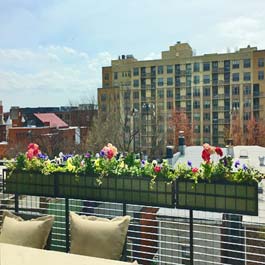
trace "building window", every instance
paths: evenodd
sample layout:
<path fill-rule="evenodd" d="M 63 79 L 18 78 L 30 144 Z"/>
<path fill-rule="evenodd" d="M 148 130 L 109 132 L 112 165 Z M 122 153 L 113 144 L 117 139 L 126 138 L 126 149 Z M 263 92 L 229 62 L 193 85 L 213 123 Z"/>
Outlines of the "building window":
<path fill-rule="evenodd" d="M 199 84 L 200 82 L 200 76 L 199 75 L 195 75 L 194 78 L 194 84 Z"/>
<path fill-rule="evenodd" d="M 244 95 L 250 95 L 251 93 L 251 86 L 249 85 L 245 85 L 244 88 L 244 93 L 243 91 Z"/>
<path fill-rule="evenodd" d="M 203 71 L 210 71 L 210 63 L 208 62 L 204 62 L 203 65 Z"/>
<path fill-rule="evenodd" d="M 210 75 L 204 75 L 203 78 L 203 83 L 205 84 L 209 84 L 210 82 Z"/>
<path fill-rule="evenodd" d="M 228 85 L 224 86 L 224 91 L 225 97 L 229 97 L 230 95 L 230 87 L 231 86 Z"/>
<path fill-rule="evenodd" d="M 176 64 L 175 67 L 175 74 L 178 75 L 179 75 L 181 70 L 180 69 L 180 64 Z"/>
<path fill-rule="evenodd" d="M 181 82 L 180 81 L 180 77 L 176 77 L 175 79 L 175 83 L 176 87 L 179 87 Z"/>
<path fill-rule="evenodd" d="M 204 101 L 204 107 L 205 109 L 209 109 L 210 107 L 210 101 Z"/>
<path fill-rule="evenodd" d="M 233 86 L 232 91 L 232 95 L 239 95 L 240 94 L 240 90 L 239 86 Z"/>
<path fill-rule="evenodd" d="M 258 67 L 264 67 L 264 58 L 258 58 Z"/>
<path fill-rule="evenodd" d="M 109 80 L 109 73 L 105 73 L 104 76 L 104 80 Z"/>
<path fill-rule="evenodd" d="M 158 86 L 163 86 L 164 85 L 163 78 L 158 78 Z"/>
<path fill-rule="evenodd" d="M 244 72 L 244 77 L 243 75 L 244 81 L 250 81 L 251 79 L 251 73 L 249 72 Z"/>
<path fill-rule="evenodd" d="M 193 90 L 193 96 L 198 97 L 200 96 L 200 88 L 198 87 L 194 87 Z"/>
<path fill-rule="evenodd" d="M 200 107 L 200 101 L 197 101 L 197 100 L 193 102 L 193 108 L 195 109 L 199 109 Z"/>
<path fill-rule="evenodd" d="M 173 102 L 169 101 L 168 103 L 167 101 L 167 109 L 173 109 Z"/>
<path fill-rule="evenodd" d="M 258 80 L 264 80 L 264 71 L 258 71 Z"/>
<path fill-rule="evenodd" d="M 210 96 L 210 87 L 206 86 L 207 87 L 203 87 L 203 96 L 207 97 Z"/>
<path fill-rule="evenodd" d="M 118 78 L 118 72 L 114 72 L 114 80 L 117 80 Z"/>
<path fill-rule="evenodd" d="M 130 99 L 130 91 L 125 91 L 124 95 L 124 99 Z"/>
<path fill-rule="evenodd" d="M 186 73 L 187 75 L 191 75 L 192 69 L 192 65 L 190 64 L 186 64 Z"/>
<path fill-rule="evenodd" d="M 243 118 L 246 122 L 246 120 L 250 120 L 251 116 L 251 113 L 249 112 L 244 112 L 243 114 Z"/>
<path fill-rule="evenodd" d="M 196 62 L 195 62 L 193 66 L 193 71 L 196 72 L 200 72 L 200 63 Z"/>
<path fill-rule="evenodd" d="M 224 63 L 224 70 L 225 72 L 229 72 L 230 70 L 230 60 L 225 60 Z"/>
<path fill-rule="evenodd" d="M 139 92 L 138 91 L 134 91 L 133 94 L 133 98 L 135 99 L 139 99 Z"/>
<path fill-rule="evenodd" d="M 229 83 L 230 81 L 230 73 L 224 73 L 224 81 L 225 83 Z"/>
<path fill-rule="evenodd" d="M 249 99 L 245 99 L 244 103 L 244 107 L 247 108 L 251 107 L 251 100 Z"/>
<path fill-rule="evenodd" d="M 194 113 L 194 117 L 193 115 L 194 120 L 199 121 L 200 121 L 200 113 Z"/>
<path fill-rule="evenodd" d="M 232 103 L 232 107 L 233 109 L 237 109 L 238 111 L 240 104 L 239 100 L 234 100 Z"/>
<path fill-rule="evenodd" d="M 235 69 L 239 69 L 240 65 L 240 61 L 238 60 L 233 60 L 232 63 L 232 68 Z"/>
<path fill-rule="evenodd" d="M 104 93 L 102 94 L 101 95 L 101 101 L 106 101 L 107 97 L 108 96 Z"/>
<path fill-rule="evenodd" d="M 172 89 L 168 89 L 167 92 L 167 98 L 173 98 L 173 93 Z"/>
<path fill-rule="evenodd" d="M 212 64 L 212 71 L 218 71 L 218 61 L 213 61 Z"/>
<path fill-rule="evenodd" d="M 194 133 L 200 133 L 200 125 L 194 125 Z"/>
<path fill-rule="evenodd" d="M 204 121 L 210 121 L 210 113 L 204 113 L 203 116 Z"/>
<path fill-rule="evenodd" d="M 133 68 L 133 76 L 138 76 L 139 74 L 139 68 Z"/>
<path fill-rule="evenodd" d="M 146 90 L 142 89 L 144 90 L 141 90 L 141 98 L 142 100 L 146 99 Z"/>
<path fill-rule="evenodd" d="M 159 91 L 158 89 L 158 97 L 161 98 L 159 99 L 164 98 L 164 90 L 160 89 Z"/>
<path fill-rule="evenodd" d="M 204 125 L 203 130 L 204 128 L 204 133 L 210 133 L 210 125 Z"/>
<path fill-rule="evenodd" d="M 250 68 L 251 66 L 251 60 L 249 59 L 244 59 L 243 64 L 245 69 L 246 68 Z"/>
<path fill-rule="evenodd" d="M 157 71 L 158 74 L 163 74 L 163 66 L 159 65 L 161 66 L 158 66 Z"/>
<path fill-rule="evenodd" d="M 173 79 L 174 78 L 171 77 L 167 78 L 167 84 L 168 86 L 172 86 L 173 84 Z"/>
<path fill-rule="evenodd" d="M 139 80 L 133 80 L 133 87 L 139 87 Z"/>
<path fill-rule="evenodd" d="M 173 72 L 173 65 L 167 65 L 167 74 L 172 74 Z"/>
<path fill-rule="evenodd" d="M 233 73 L 232 76 L 232 81 L 234 82 L 238 82 L 240 78 L 240 77 L 239 73 Z"/>

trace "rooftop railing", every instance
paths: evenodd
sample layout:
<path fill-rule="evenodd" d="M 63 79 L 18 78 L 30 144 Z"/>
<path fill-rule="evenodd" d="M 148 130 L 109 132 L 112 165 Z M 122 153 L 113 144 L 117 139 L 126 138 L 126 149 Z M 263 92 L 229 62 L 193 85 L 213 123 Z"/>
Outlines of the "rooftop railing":
<path fill-rule="evenodd" d="M 205 264 L 214 264 L 219 265 L 223 264 L 256 265 L 265 263 L 265 193 L 259 193 L 259 212 L 258 216 L 250 216 L 211 212 L 193 211 L 191 216 L 191 210 L 175 209 L 98 201 L 43 197 L 8 194 L 4 194 L 0 190 L 0 206 L 1 210 L 6 209 L 17 210 L 20 212 L 37 212 L 47 214 L 51 214 L 55 216 L 55 221 L 52 232 L 52 241 L 51 246 L 52 250 L 65 251 L 69 250 L 69 227 L 66 221 L 69 211 L 74 211 L 81 214 L 93 215 L 110 218 L 126 214 L 130 215 L 132 219 L 129 229 L 124 256 L 125 260 L 138 260 L 139 264 L 162 265 L 194 264 L 198 265 Z"/>

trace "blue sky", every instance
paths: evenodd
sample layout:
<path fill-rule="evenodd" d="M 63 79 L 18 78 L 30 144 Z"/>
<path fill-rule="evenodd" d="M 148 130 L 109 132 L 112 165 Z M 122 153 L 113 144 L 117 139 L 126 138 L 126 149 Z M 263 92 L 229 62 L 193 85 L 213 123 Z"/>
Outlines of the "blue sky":
<path fill-rule="evenodd" d="M 183 1 L 173 0 L 62 0 L 0 0 L 0 98 L 3 102 L 4 110 L 8 111 L 11 106 L 31 107 L 38 106 L 60 106 L 86 102 L 97 96 L 97 88 L 101 86 L 101 67 L 111 65 L 111 60 L 122 54 L 132 54 L 138 59 L 159 59 L 161 52 L 178 41 L 189 42 L 198 55 L 204 53 L 233 51 L 239 47 L 256 46 L 260 49 L 265 49 L 265 1 L 261 0 L 229 0 L 216 1 L 204 0 L 189 0 Z"/>

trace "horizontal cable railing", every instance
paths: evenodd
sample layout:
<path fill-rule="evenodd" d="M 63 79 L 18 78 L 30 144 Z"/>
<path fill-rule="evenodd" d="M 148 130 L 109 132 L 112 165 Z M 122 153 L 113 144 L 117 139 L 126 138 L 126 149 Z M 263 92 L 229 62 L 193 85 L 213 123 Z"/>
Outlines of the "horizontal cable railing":
<path fill-rule="evenodd" d="M 132 216 L 132 218 L 128 232 L 126 247 L 126 257 L 128 261 L 137 260 L 139 264 L 165 265 L 190 264 L 190 242 L 191 238 L 190 229 L 190 214 L 189 210 L 177 209 L 168 209 L 156 207 L 105 202 L 71 199 L 69 199 L 69 210 L 82 214 L 111 218 L 125 214 Z M 240 215 L 193 211 L 193 264 L 199 265 L 206 264 L 221 265 L 225 264 L 230 265 L 236 264 L 241 265 L 254 265 L 265 264 L 265 210 L 260 209 L 258 217 L 248 217 Z M 51 198 L 21 195 L 18 197 L 19 205 L 19 212 L 25 212 L 51 214 L 55 216 L 55 221 L 53 226 L 51 248 L 60 251 L 66 251 L 66 244 L 65 203 L 65 199 L 61 198 Z M 12 194 L 4 194 L 0 191 L 0 210 L 8 209 L 15 210 L 15 196 Z M 265 195 L 259 194 L 260 200 L 264 204 Z M 2 223 L 2 212 L 1 210 L 0 217 Z"/>

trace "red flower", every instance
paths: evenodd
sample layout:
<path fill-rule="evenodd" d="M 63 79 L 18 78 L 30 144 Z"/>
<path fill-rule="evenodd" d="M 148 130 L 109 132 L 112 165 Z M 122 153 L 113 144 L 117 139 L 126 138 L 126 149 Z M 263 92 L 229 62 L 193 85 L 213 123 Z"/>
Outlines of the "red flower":
<path fill-rule="evenodd" d="M 154 167 L 154 171 L 157 173 L 159 173 L 161 171 L 161 167 L 157 165 Z"/>
<path fill-rule="evenodd" d="M 110 159 L 114 156 L 114 154 L 113 150 L 109 149 L 107 152 L 107 158 Z"/>
<path fill-rule="evenodd" d="M 192 169 L 193 174 L 194 173 L 198 172 L 199 169 L 195 167 L 193 168 Z"/>
<path fill-rule="evenodd" d="M 215 147 L 215 151 L 221 158 L 223 156 L 223 152 L 221 148 L 219 147 Z"/>
<path fill-rule="evenodd" d="M 202 159 L 208 163 L 209 161 L 210 163 L 210 154 L 209 150 L 205 149 L 202 151 Z"/>

